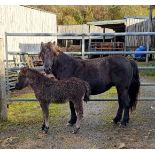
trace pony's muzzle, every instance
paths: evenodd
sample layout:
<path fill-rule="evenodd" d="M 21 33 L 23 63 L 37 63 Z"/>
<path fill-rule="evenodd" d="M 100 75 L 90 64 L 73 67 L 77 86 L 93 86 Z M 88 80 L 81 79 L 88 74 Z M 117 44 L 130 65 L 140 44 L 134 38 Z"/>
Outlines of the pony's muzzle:
<path fill-rule="evenodd" d="M 15 88 L 15 89 L 20 90 L 22 89 L 19 84 L 20 83 L 16 83 Z"/>
<path fill-rule="evenodd" d="M 49 67 L 48 69 L 44 69 L 44 70 L 46 74 L 50 74 L 51 69 Z"/>

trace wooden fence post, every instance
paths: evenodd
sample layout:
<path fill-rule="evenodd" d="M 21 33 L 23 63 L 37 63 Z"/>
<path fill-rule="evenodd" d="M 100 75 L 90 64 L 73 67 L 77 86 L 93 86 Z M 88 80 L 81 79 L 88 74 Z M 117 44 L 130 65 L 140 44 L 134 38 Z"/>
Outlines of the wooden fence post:
<path fill-rule="evenodd" d="M 2 39 L 0 39 L 0 121 L 4 121 L 7 120 L 7 100 L 6 95 L 7 97 L 6 92 L 6 86 L 5 75 L 5 71 L 4 56 L 4 52 L 2 46 Z"/>

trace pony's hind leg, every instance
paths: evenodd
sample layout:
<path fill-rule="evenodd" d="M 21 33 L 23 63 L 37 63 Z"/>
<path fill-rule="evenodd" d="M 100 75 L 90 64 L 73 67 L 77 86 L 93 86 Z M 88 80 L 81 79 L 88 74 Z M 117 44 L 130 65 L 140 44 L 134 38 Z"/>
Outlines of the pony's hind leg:
<path fill-rule="evenodd" d="M 128 92 L 128 89 L 126 88 L 122 88 L 124 89 L 119 89 L 120 97 L 120 102 L 123 107 L 124 111 L 123 118 L 121 122 L 121 125 L 126 126 L 126 125 L 129 121 L 129 106 L 130 100 Z"/>
<path fill-rule="evenodd" d="M 45 133 L 47 133 L 49 128 L 48 115 L 49 117 L 49 109 L 48 111 L 49 104 L 47 103 L 41 103 L 40 105 L 42 109 L 43 115 L 43 124 L 41 128 Z"/>
<path fill-rule="evenodd" d="M 120 98 L 121 94 L 119 91 L 119 89 L 117 89 L 118 97 L 118 101 L 119 105 L 116 116 L 115 117 L 113 120 L 114 123 L 116 124 L 121 121 L 122 117 L 123 110 L 123 106 L 121 100 L 121 96 Z"/>
<path fill-rule="evenodd" d="M 124 108 L 124 114 L 123 119 L 121 123 L 121 125 L 126 126 L 127 123 L 129 123 L 129 107 L 128 106 Z"/>
<path fill-rule="evenodd" d="M 75 129 L 73 131 L 74 135 L 75 134 L 79 131 L 82 118 L 83 118 L 83 102 L 81 101 L 79 102 L 75 102 L 74 105 L 77 116 L 77 120 L 75 125 Z"/>
<path fill-rule="evenodd" d="M 114 122 L 116 123 L 120 121 L 122 117 L 123 109 L 124 111 L 123 118 L 121 122 L 121 125 L 127 126 L 126 125 L 129 121 L 129 106 L 130 100 L 128 92 L 128 87 L 117 87 L 118 96 L 119 102 L 119 106 L 115 119 L 114 117 Z"/>

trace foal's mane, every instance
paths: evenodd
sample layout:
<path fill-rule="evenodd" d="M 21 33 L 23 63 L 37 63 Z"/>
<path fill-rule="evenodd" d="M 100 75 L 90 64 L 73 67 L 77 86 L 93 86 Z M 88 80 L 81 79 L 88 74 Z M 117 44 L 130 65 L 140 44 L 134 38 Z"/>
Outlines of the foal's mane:
<path fill-rule="evenodd" d="M 28 72 L 28 76 L 32 77 L 33 78 L 38 78 L 41 79 L 39 78 L 46 80 L 52 80 L 50 79 L 38 71 L 34 69 L 30 69 L 29 67 Z"/>

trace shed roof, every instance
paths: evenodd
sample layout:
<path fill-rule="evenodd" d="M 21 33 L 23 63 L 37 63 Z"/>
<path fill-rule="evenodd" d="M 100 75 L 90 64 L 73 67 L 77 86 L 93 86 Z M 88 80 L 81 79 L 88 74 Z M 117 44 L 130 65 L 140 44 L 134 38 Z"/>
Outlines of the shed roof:
<path fill-rule="evenodd" d="M 109 28 L 115 30 L 117 32 L 118 32 L 124 31 L 125 27 L 125 24 L 126 20 L 124 19 L 120 19 L 122 20 L 109 20 L 101 21 L 87 22 L 88 25 L 92 25 L 99 26 L 103 28 Z"/>
<path fill-rule="evenodd" d="M 129 18 L 138 19 L 148 19 L 150 17 L 146 16 L 124 16 L 125 19 Z M 154 18 L 155 18 L 155 17 L 151 17 Z"/>
<path fill-rule="evenodd" d="M 35 7 L 27 5 L 21 5 L 19 6 L 25 7 L 31 9 L 33 9 L 39 11 L 46 12 L 47 13 L 56 15 L 56 14 L 50 11 L 45 10 Z"/>

